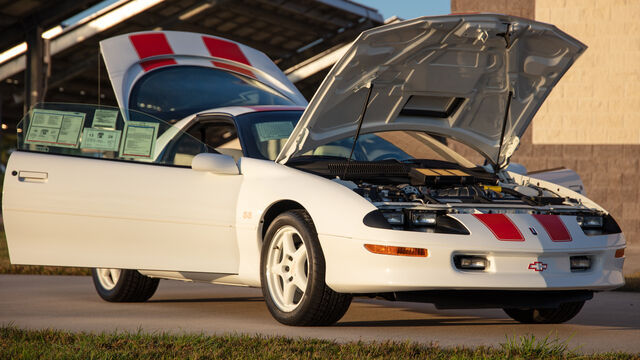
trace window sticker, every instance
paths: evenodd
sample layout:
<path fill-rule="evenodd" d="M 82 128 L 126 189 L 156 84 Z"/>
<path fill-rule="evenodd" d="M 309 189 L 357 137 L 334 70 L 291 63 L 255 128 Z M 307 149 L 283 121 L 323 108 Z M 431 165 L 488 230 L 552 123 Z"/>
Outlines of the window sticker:
<path fill-rule="evenodd" d="M 125 125 L 123 140 L 121 144 L 120 157 L 146 158 L 151 159 L 154 151 L 159 124 L 157 123 L 134 121 L 128 121 Z"/>
<path fill-rule="evenodd" d="M 85 128 L 83 132 L 81 147 L 83 149 L 89 149 L 109 151 L 118 151 L 120 143 L 121 131 L 119 130 L 110 130 L 90 128 Z"/>
<path fill-rule="evenodd" d="M 95 112 L 92 124 L 92 128 L 102 128 L 114 130 L 116 127 L 116 123 L 119 111 L 117 110 L 100 109 L 96 109 Z"/>
<path fill-rule="evenodd" d="M 293 130 L 293 123 L 286 121 L 281 121 L 279 122 L 272 122 L 256 123 L 255 128 L 260 142 L 277 139 L 285 139 L 289 137 Z"/>
<path fill-rule="evenodd" d="M 31 114 L 31 119 L 26 138 L 25 143 L 34 144 L 48 144 L 52 146 L 68 148 L 78 148 L 81 130 L 84 124 L 85 113 L 37 109 L 34 109 Z"/>

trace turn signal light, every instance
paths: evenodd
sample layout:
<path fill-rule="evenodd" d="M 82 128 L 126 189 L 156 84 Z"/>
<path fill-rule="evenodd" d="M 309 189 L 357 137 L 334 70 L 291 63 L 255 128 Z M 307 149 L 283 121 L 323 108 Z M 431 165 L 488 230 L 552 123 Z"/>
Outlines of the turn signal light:
<path fill-rule="evenodd" d="M 393 255 L 400 256 L 423 257 L 428 257 L 428 250 L 421 248 L 402 247 L 379 245 L 369 244 L 365 244 L 364 247 L 369 251 L 376 254 Z"/>
<path fill-rule="evenodd" d="M 622 249 L 617 249 L 615 253 L 615 258 L 620 258 L 624 257 L 625 253 L 625 248 L 620 248 Z"/>

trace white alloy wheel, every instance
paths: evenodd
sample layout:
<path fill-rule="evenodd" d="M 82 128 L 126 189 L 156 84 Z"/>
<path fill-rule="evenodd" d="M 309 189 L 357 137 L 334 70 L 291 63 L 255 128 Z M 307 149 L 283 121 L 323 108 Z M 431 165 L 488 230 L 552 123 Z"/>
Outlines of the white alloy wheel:
<path fill-rule="evenodd" d="M 303 299 L 307 288 L 309 267 L 309 259 L 306 246 L 304 241 L 297 229 L 292 226 L 282 226 L 275 234 L 267 257 L 266 272 L 266 276 L 268 288 L 274 303 L 282 312 L 290 312 L 296 309 Z"/>
<path fill-rule="evenodd" d="M 98 279 L 103 288 L 107 290 L 112 290 L 117 284 L 120 277 L 121 271 L 120 269 L 97 268 Z"/>

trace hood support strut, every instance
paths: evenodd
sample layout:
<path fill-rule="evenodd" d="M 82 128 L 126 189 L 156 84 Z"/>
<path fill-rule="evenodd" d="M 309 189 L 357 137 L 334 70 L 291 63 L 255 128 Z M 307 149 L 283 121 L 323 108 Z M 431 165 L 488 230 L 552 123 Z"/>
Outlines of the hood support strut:
<path fill-rule="evenodd" d="M 360 134 L 363 122 L 365 117 L 373 87 L 373 83 L 370 83 L 369 86 L 367 96 L 365 101 L 363 107 L 354 139 L 350 153 L 349 157 L 346 164 L 342 179 L 345 180 L 347 172 L 354 152 L 356 145 L 358 139 Z"/>
<path fill-rule="evenodd" d="M 499 146 L 498 151 L 497 158 L 495 162 L 494 173 L 497 173 L 500 161 L 500 157 L 501 151 L 503 145 L 505 132 L 509 114 L 510 110 L 511 98 L 512 100 L 513 95 L 513 91 L 509 91 L 505 110 L 502 126 Z"/>

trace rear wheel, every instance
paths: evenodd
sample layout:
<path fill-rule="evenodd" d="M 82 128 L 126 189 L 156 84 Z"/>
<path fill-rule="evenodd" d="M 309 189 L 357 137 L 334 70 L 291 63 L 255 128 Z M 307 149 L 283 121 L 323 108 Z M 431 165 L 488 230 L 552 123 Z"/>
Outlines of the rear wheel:
<path fill-rule="evenodd" d="M 143 302 L 149 299 L 155 292 L 158 286 L 159 279 L 155 279 L 142 275 L 136 270 L 127 270 L 100 268 L 96 268 L 92 270 L 92 276 L 95 288 L 101 298 L 110 302 Z"/>
<path fill-rule="evenodd" d="M 352 300 L 352 295 L 334 292 L 325 283 L 325 261 L 312 220 L 304 210 L 292 210 L 279 215 L 272 223 L 267 231 L 262 249 L 261 262 L 261 281 L 263 294 L 268 308 L 274 318 L 283 324 L 301 326 L 330 325 L 338 321 L 346 312 Z"/>
<path fill-rule="evenodd" d="M 579 313 L 585 302 L 583 301 L 579 302 L 562 303 L 559 307 L 546 309 L 543 308 L 539 309 L 521 309 L 507 308 L 503 309 L 506 314 L 516 321 L 523 323 L 538 323 L 542 324 L 561 323 L 565 322 L 573 318 Z"/>

